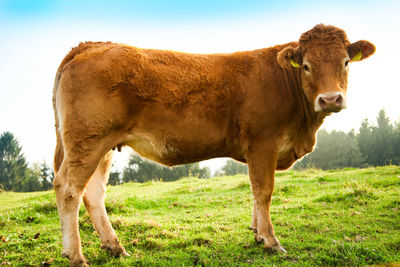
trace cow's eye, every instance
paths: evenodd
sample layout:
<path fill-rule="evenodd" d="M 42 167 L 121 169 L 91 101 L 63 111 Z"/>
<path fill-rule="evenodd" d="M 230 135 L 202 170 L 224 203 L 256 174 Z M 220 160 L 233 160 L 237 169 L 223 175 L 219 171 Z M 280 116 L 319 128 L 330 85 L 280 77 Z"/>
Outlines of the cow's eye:
<path fill-rule="evenodd" d="M 303 69 L 308 72 L 310 71 L 310 69 L 308 65 L 307 64 L 303 64 Z"/>
<path fill-rule="evenodd" d="M 349 60 L 346 60 L 345 63 L 345 67 L 347 67 L 349 63 Z"/>

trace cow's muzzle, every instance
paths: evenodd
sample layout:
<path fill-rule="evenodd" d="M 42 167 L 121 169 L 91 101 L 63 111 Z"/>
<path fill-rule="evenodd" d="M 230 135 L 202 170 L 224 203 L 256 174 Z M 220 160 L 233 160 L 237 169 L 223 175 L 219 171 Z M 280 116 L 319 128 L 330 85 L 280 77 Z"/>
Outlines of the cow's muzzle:
<path fill-rule="evenodd" d="M 318 95 L 315 102 L 315 111 L 318 112 L 324 112 L 329 113 L 334 112 L 338 112 L 344 108 L 346 108 L 346 99 L 344 95 L 340 92 L 335 92 L 333 93 L 327 93 Z"/>

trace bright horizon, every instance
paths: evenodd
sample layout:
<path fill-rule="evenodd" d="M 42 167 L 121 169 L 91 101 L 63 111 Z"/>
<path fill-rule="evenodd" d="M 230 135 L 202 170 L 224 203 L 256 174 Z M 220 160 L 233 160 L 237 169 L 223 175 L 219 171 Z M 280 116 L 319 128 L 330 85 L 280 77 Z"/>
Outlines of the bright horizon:
<path fill-rule="evenodd" d="M 335 25 L 345 30 L 351 42 L 367 39 L 377 46 L 376 54 L 364 61 L 351 64 L 348 89 L 348 109 L 327 118 L 322 128 L 329 130 L 357 130 L 365 117 L 374 123 L 379 110 L 383 107 L 392 121 L 400 121 L 400 90 L 398 81 L 398 64 L 397 45 L 400 41 L 399 26 L 400 3 L 393 1 L 308 1 L 300 3 L 296 1 L 148 1 L 144 3 L 137 1 L 95 1 L 1 0 L 0 5 L 0 58 L 1 95 L 0 102 L 0 133 L 8 130 L 16 136 L 29 163 L 45 160 L 51 164 L 55 145 L 54 120 L 51 101 L 54 76 L 58 65 L 71 48 L 83 41 L 111 41 L 146 48 L 156 48 L 198 53 L 224 53 L 262 48 L 298 40 L 300 34 L 320 23 Z M 224 158 L 201 163 L 214 169 L 222 166 Z M 117 154 L 116 161 L 119 168 L 123 166 L 128 152 Z"/>

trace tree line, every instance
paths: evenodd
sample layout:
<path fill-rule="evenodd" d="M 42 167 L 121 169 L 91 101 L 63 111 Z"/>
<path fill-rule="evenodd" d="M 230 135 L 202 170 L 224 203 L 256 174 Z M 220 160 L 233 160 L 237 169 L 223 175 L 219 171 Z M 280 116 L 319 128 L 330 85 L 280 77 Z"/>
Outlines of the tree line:
<path fill-rule="evenodd" d="M 173 167 L 167 167 L 143 158 L 136 154 L 137 153 L 132 153 L 129 158 L 127 166 L 123 169 L 122 173 L 115 171 L 110 173 L 109 184 L 116 185 L 127 182 L 139 182 L 141 183 L 149 181 L 172 181 L 177 180 L 183 177 L 187 177 L 210 178 L 210 169 L 206 167 L 200 167 L 200 164 L 198 163 L 180 165 Z"/>
<path fill-rule="evenodd" d="M 358 131 L 352 130 L 348 132 L 320 130 L 317 135 L 317 145 L 314 151 L 296 163 L 294 169 L 316 168 L 321 169 L 336 169 L 350 167 L 382 166 L 391 164 L 400 165 L 400 122 L 391 122 L 384 110 L 380 110 L 375 124 L 370 123 L 367 119 L 363 120 Z M 51 188 L 54 177 L 54 173 L 51 167 L 44 161 L 29 167 L 16 138 L 9 132 L 4 132 L 0 137 L 0 190 L 22 192 L 47 190 Z M 127 182 L 144 182 L 157 180 L 162 181 L 171 181 L 186 177 L 210 178 L 210 169 L 206 167 L 200 167 L 199 163 L 180 165 L 172 168 L 166 167 L 142 158 L 133 152 L 126 167 L 121 171 L 111 171 L 108 184 L 116 185 Z M 229 159 L 223 167 L 216 172 L 213 176 L 244 174 L 248 173 L 247 165 Z"/>
<path fill-rule="evenodd" d="M 320 130 L 317 135 L 317 144 L 315 150 L 295 164 L 294 169 L 316 168 L 325 170 L 330 169 L 336 169 L 348 167 L 366 167 L 371 166 L 400 165 L 400 122 L 396 122 L 392 123 L 386 114 L 384 110 L 380 110 L 376 120 L 376 124 L 372 124 L 367 118 L 363 120 L 357 134 L 353 129 L 346 133 L 342 131 L 333 131 L 329 132 L 325 130 Z"/>

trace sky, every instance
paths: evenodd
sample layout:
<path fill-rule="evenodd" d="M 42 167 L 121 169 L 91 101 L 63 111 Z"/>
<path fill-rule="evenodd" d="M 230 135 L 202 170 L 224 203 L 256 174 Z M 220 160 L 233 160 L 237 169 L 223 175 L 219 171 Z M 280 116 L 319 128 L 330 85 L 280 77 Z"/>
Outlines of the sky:
<path fill-rule="evenodd" d="M 224 53 L 262 48 L 297 40 L 302 33 L 321 23 L 334 25 L 345 30 L 351 42 L 366 39 L 375 44 L 377 48 L 375 55 L 365 61 L 352 63 L 350 69 L 348 91 L 348 108 L 327 118 L 322 128 L 330 130 L 357 130 L 365 117 L 374 122 L 380 108 L 384 108 L 392 121 L 400 121 L 400 94 L 398 45 L 400 41 L 400 1 L 341 1 L 276 1 L 204 0 L 142 1 L 116 0 L 112 1 L 96 0 L 85 1 L 73 0 L 67 1 L 45 0 L 0 0 L 0 132 L 11 131 L 19 141 L 28 162 L 46 161 L 51 164 L 55 145 L 54 118 L 51 101 L 54 78 L 58 65 L 71 48 L 83 41 L 111 41 L 146 48 L 169 49 L 179 51 L 201 53 Z M 123 153 L 116 153 L 115 165 L 121 170 L 131 150 L 125 148 Z M 201 163 L 214 170 L 224 164 L 225 158 Z"/>

